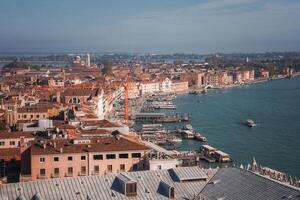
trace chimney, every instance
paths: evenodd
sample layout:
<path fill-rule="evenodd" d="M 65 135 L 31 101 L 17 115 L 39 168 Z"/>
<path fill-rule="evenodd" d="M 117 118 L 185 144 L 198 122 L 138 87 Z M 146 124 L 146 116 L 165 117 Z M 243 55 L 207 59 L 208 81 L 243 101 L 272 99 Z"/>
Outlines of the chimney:
<path fill-rule="evenodd" d="M 60 153 L 63 153 L 63 148 L 61 147 L 60 149 Z"/>
<path fill-rule="evenodd" d="M 44 142 L 43 147 L 45 150 L 46 148 L 46 144 Z"/>
<path fill-rule="evenodd" d="M 56 148 L 56 142 L 54 142 L 53 145 L 54 148 Z"/>

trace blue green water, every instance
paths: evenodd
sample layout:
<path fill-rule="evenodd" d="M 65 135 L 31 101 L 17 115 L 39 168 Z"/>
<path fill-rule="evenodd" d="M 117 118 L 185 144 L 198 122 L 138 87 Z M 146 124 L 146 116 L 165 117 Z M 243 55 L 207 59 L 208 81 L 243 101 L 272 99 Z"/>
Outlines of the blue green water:
<path fill-rule="evenodd" d="M 215 91 L 211 91 L 207 94 L 195 95 L 188 94 L 179 96 L 175 101 L 177 108 L 176 112 L 181 113 L 189 113 L 192 117 L 191 123 L 195 129 L 208 138 L 208 143 L 213 146 L 231 155 L 235 163 L 241 163 L 245 164 L 250 162 L 254 156 L 259 164 L 264 166 L 268 166 L 300 177 L 300 77 L 274 81 L 247 86 L 242 86 L 230 89 Z M 198 149 L 201 143 L 193 140 L 185 140 L 178 146 L 182 150 Z M 248 118 L 253 119 L 258 125 L 254 128 L 248 128 L 240 123 Z M 182 124 L 171 125 L 167 127 L 182 126 Z"/>

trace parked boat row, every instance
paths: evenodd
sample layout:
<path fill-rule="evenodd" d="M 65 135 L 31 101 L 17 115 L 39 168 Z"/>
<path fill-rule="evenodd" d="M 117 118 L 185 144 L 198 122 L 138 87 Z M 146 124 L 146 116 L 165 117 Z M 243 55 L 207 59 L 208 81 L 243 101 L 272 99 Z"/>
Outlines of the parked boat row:
<path fill-rule="evenodd" d="M 179 138 L 173 135 L 169 134 L 169 133 L 162 124 L 143 124 L 141 128 L 138 132 L 139 135 L 141 136 L 142 140 L 149 141 L 155 144 L 162 145 L 166 144 L 167 143 L 176 144 L 181 142 L 183 141 Z"/>
<path fill-rule="evenodd" d="M 147 105 L 151 108 L 158 109 L 176 109 L 176 107 L 173 103 L 172 101 L 154 101 L 148 104 L 150 105 Z"/>
<path fill-rule="evenodd" d="M 230 155 L 209 145 L 202 145 L 201 149 L 200 147 L 200 152 L 202 156 L 200 158 L 210 163 L 217 162 L 230 162 L 232 161 Z"/>
<path fill-rule="evenodd" d="M 178 129 L 178 134 L 179 132 L 182 136 L 183 137 L 187 139 L 194 139 L 198 140 L 202 142 L 207 142 L 207 138 L 202 135 L 201 133 L 194 131 L 192 125 L 190 124 L 185 125 L 182 129 Z"/>

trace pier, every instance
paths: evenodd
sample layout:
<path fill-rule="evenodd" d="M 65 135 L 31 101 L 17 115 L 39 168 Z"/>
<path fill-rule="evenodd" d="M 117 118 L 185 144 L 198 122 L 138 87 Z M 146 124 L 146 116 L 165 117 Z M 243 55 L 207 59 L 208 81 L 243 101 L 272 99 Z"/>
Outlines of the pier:
<path fill-rule="evenodd" d="M 188 115 L 167 115 L 164 113 L 137 113 L 134 120 L 138 121 L 149 122 L 157 122 L 164 123 L 181 122 L 187 122 L 191 120 L 191 117 Z"/>

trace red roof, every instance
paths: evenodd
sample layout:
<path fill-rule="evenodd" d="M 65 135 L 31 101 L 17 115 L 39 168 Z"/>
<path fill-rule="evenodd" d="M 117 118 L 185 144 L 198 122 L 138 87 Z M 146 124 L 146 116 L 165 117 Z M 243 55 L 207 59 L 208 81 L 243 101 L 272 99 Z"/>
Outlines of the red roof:
<path fill-rule="evenodd" d="M 150 150 L 148 147 L 141 143 L 130 140 L 120 136 L 119 140 L 115 137 L 94 137 L 90 139 L 91 143 L 89 144 L 73 144 L 71 139 L 63 139 L 49 140 L 45 141 L 46 148 L 44 148 L 39 144 L 37 142 L 31 146 L 32 155 L 58 154 L 60 154 L 60 148 L 62 148 L 62 152 L 66 154 L 74 153 L 95 152 L 100 152 L 123 151 L 135 151 Z M 56 147 L 53 146 L 55 141 Z"/>
<path fill-rule="evenodd" d="M 29 138 L 35 138 L 35 136 L 30 132 L 21 132 L 23 131 L 14 132 L 0 131 L 0 139 L 7 139 L 18 138 L 22 137 Z"/>

